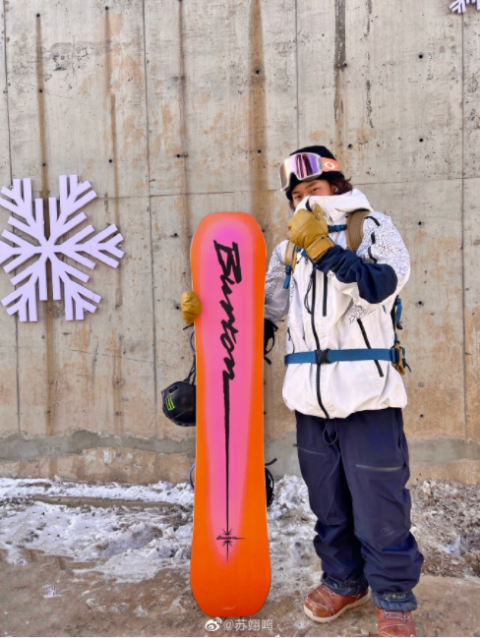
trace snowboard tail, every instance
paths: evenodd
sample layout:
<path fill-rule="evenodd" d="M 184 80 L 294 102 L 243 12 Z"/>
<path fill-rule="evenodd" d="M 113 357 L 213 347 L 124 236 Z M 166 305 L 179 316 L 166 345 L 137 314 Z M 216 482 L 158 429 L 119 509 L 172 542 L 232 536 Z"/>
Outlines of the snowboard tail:
<path fill-rule="evenodd" d="M 242 213 L 215 213 L 203 218 L 193 239 L 191 252 L 193 288 L 202 301 L 202 311 L 196 322 L 197 396 L 197 432 L 196 475 L 191 570 L 191 587 L 197 602 L 203 611 L 212 616 L 244 616 L 256 613 L 264 603 L 270 584 L 270 568 L 267 525 L 263 443 L 263 319 L 266 254 L 265 242 L 260 228 L 252 216 Z"/>

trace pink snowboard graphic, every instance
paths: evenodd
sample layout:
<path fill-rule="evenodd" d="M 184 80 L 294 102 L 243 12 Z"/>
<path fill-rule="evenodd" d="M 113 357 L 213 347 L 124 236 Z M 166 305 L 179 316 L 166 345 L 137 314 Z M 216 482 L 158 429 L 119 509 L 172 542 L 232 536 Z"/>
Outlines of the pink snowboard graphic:
<path fill-rule="evenodd" d="M 263 321 L 266 250 L 262 232 L 254 218 L 244 213 L 215 213 L 203 219 L 193 239 L 191 255 L 192 259 L 193 287 L 202 302 L 202 311 L 196 323 L 197 381 L 197 441 L 194 519 L 191 574 L 192 589 L 199 606 L 207 613 L 214 616 L 240 616 L 254 614 L 262 605 L 268 592 L 270 582 L 263 445 Z"/>

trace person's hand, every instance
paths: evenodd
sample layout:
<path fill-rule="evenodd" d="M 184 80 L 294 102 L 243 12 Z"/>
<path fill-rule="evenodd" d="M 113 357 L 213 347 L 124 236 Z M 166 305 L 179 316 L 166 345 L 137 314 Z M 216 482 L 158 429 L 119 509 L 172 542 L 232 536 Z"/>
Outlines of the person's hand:
<path fill-rule="evenodd" d="M 192 291 L 184 291 L 181 296 L 180 305 L 181 303 L 181 312 L 183 320 L 188 324 L 192 324 L 196 320 L 200 313 L 202 309 L 202 305 L 200 300 L 196 293 Z"/>
<path fill-rule="evenodd" d="M 304 210 L 298 211 L 290 220 L 288 224 L 290 241 L 306 251 L 308 256 L 313 262 L 317 262 L 327 251 L 334 243 L 328 236 L 328 224 L 319 205 L 315 204 L 311 212 Z"/>

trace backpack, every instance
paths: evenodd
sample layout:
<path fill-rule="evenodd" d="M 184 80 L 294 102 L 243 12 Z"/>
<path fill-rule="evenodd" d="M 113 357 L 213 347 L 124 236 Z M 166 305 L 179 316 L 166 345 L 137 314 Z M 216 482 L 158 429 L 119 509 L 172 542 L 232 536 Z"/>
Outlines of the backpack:
<path fill-rule="evenodd" d="M 347 216 L 347 223 L 343 225 L 329 226 L 329 232 L 337 232 L 346 229 L 347 248 L 353 252 L 357 251 L 363 240 L 363 227 L 365 218 L 369 215 L 371 211 L 364 209 L 357 209 Z M 405 348 L 402 347 L 396 331 L 404 329 L 400 322 L 402 310 L 402 303 L 401 299 L 397 294 L 392 309 L 391 314 L 395 338 L 394 347 L 398 352 L 398 363 L 391 363 L 403 377 L 406 367 L 411 373 L 411 369 L 406 361 L 405 356 Z M 286 277 L 284 287 L 288 289 L 291 275 L 295 268 L 296 260 L 297 246 L 289 241 L 286 248 L 285 257 Z"/>

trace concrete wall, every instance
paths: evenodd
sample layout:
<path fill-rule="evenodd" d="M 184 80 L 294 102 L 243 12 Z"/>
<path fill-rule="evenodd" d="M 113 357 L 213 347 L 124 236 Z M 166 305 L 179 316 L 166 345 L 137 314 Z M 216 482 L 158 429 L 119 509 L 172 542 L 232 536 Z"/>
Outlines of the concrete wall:
<path fill-rule="evenodd" d="M 376 209 L 392 215 L 411 252 L 413 272 L 404 294 L 405 322 L 404 339 L 413 373 L 406 378 L 410 402 L 405 414 L 415 478 L 433 476 L 480 483 L 480 278 L 480 215 L 477 205 L 480 182 L 480 115 L 478 107 L 480 16 L 472 6 L 463 17 L 449 12 L 449 0 L 151 0 L 4 0 L 0 71 L 0 185 L 10 186 L 12 178 L 33 177 L 35 196 L 58 195 L 58 175 L 74 173 L 91 182 L 99 197 L 84 210 L 98 229 L 115 222 L 124 235 L 126 255 L 117 272 L 100 265 L 91 278 L 92 287 L 104 296 L 98 311 L 81 322 L 66 322 L 61 302 L 41 303 L 39 323 L 22 324 L 0 311 L 0 474 L 15 476 L 49 476 L 142 482 L 159 479 L 184 480 L 194 457 L 194 433 L 172 425 L 162 415 L 160 389 L 188 372 L 190 356 L 178 305 L 180 293 L 190 287 L 189 244 L 201 217 L 218 209 L 251 211 L 264 229 L 269 251 L 286 236 L 289 210 L 278 189 L 277 171 L 280 161 L 298 146 L 319 142 L 333 149 L 352 181 L 366 193 Z M 266 457 L 278 456 L 277 473 L 298 471 L 294 447 L 294 420 L 281 402 L 283 329 L 272 366 L 265 369 Z M 10 293 L 9 277 L 0 272 L 0 296 Z M 8 212 L 0 209 L 1 226 L 6 227 Z"/>

